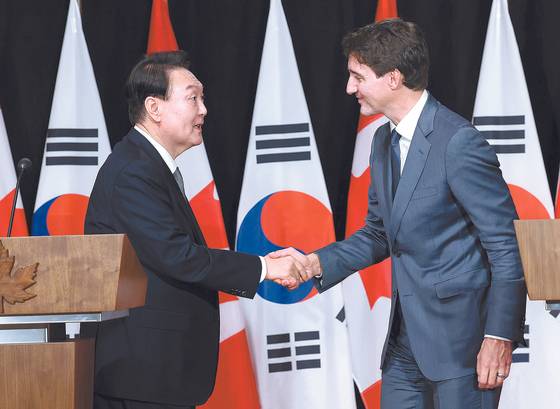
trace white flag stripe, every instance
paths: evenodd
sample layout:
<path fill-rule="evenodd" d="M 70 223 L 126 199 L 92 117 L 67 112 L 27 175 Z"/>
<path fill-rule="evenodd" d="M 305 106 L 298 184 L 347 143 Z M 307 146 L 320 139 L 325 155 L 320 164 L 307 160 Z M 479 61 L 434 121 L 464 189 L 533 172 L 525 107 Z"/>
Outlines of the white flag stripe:
<path fill-rule="evenodd" d="M 352 358 L 352 367 L 354 378 L 359 390 L 363 391 L 381 378 L 381 354 L 389 322 L 391 302 L 387 297 L 380 297 L 371 309 L 364 286 L 359 274 L 353 274 L 343 282 L 343 292 L 345 300 L 345 306 Z"/>
<path fill-rule="evenodd" d="M 520 188 L 534 196 L 544 210 L 537 213 L 538 217 L 551 217 L 553 213 L 552 201 L 542 158 L 541 151 L 522 65 L 506 0 L 494 0 L 491 11 L 482 62 L 472 122 L 482 132 L 499 131 L 493 134 L 485 133 L 490 143 L 497 151 L 501 169 L 507 183 Z M 551 403 L 560 401 L 560 393 L 556 372 L 560 364 L 560 356 L 557 352 L 557 341 L 560 337 L 560 321 L 545 310 L 543 302 L 527 301 L 525 337 L 529 347 L 520 346 L 514 353 L 510 375 L 504 385 L 500 402 L 500 409 L 519 409 L 549 407 Z M 523 212 L 538 211 L 532 202 L 526 202 Z M 517 196 L 519 202 L 529 198 Z M 525 217 L 535 216 L 528 213 Z"/>
<path fill-rule="evenodd" d="M 195 196 L 210 183 L 213 181 L 213 177 L 204 144 L 202 144 L 189 149 L 176 158 L 176 162 L 185 178 L 185 192 L 189 200 Z M 219 200 L 216 189 L 214 192 L 214 199 Z"/>
<path fill-rule="evenodd" d="M 352 170 L 352 175 L 358 177 L 364 173 L 369 167 L 369 162 L 371 147 L 373 136 L 378 127 L 389 121 L 384 115 L 369 124 L 359 131 L 357 135 L 355 148 L 353 157 Z"/>

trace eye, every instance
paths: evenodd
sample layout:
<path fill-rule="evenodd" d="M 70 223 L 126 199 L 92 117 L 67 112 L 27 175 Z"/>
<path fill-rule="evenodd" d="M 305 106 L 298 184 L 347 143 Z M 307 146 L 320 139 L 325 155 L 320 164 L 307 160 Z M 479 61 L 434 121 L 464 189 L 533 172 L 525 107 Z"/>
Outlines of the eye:
<path fill-rule="evenodd" d="M 187 100 L 192 103 L 197 103 L 200 99 L 200 101 L 204 102 L 204 96 L 202 95 L 192 95 L 188 97 L 187 96 Z"/>

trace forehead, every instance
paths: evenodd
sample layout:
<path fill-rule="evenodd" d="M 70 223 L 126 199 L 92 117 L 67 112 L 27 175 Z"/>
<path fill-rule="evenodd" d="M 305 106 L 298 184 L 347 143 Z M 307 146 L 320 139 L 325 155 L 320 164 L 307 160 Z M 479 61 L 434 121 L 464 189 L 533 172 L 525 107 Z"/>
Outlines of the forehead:
<path fill-rule="evenodd" d="M 373 73 L 373 71 L 370 67 L 365 64 L 359 62 L 358 60 L 354 55 L 350 55 L 348 58 L 348 62 L 347 67 L 349 72 L 365 76 L 369 75 Z"/>
<path fill-rule="evenodd" d="M 175 91 L 178 90 L 182 90 L 193 89 L 200 92 L 204 89 L 202 84 L 191 71 L 183 68 L 171 70 L 169 76 L 170 88 Z"/>

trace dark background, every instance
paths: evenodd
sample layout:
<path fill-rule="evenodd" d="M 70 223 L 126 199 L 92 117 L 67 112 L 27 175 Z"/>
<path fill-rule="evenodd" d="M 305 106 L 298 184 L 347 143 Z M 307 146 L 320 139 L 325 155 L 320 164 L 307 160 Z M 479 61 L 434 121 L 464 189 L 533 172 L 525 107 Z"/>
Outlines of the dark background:
<path fill-rule="evenodd" d="M 189 52 L 193 61 L 193 70 L 205 85 L 205 93 L 209 114 L 206 120 L 204 134 L 207 150 L 221 200 L 230 243 L 234 242 L 236 218 L 269 3 L 263 0 L 169 0 L 170 12 L 179 46 Z M 358 116 L 358 106 L 353 97 L 345 96 L 346 62 L 340 50 L 340 39 L 351 29 L 373 21 L 377 0 L 283 0 L 318 146 L 335 220 L 337 239 L 343 237 L 347 194 Z M 10 141 L 14 163 L 24 156 L 30 157 L 35 165 L 21 189 L 29 222 L 33 209 L 68 7 L 68 0 L 0 0 L 0 100 Z M 399 16 L 419 23 L 427 34 L 432 60 L 429 90 L 442 102 L 467 118 L 471 118 L 490 9 L 492 0 L 399 0 Z M 101 98 L 111 143 L 115 144 L 129 129 L 123 87 L 127 74 L 146 49 L 151 6 L 151 0 L 82 0 L 83 25 Z M 510 0 L 509 7 L 523 63 L 551 190 L 555 193 L 560 153 L 560 59 L 559 52 L 560 26 L 557 21 L 560 11 L 560 2 L 553 0 Z"/>

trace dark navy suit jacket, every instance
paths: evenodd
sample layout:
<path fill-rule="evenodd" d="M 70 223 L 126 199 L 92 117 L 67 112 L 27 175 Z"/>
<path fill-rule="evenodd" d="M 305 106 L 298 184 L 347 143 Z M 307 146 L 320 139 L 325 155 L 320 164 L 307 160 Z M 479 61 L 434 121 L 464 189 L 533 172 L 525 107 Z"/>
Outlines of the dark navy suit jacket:
<path fill-rule="evenodd" d="M 495 151 L 468 121 L 454 113 L 429 96 L 416 128 L 394 199 L 391 192 L 390 137 L 389 123 L 383 126 L 375 133 L 372 146 L 368 213 L 365 226 L 348 239 L 333 244 L 318 251 L 324 275 L 317 287 L 324 291 L 354 272 L 391 256 L 392 262 L 392 308 L 389 330 L 393 321 L 397 294 L 400 302 L 414 356 L 422 372 L 430 379 L 435 381 L 463 376 L 475 372 L 477 354 L 485 334 L 522 342 L 526 299 L 526 290 L 513 223 L 517 215 L 507 186 L 502 177 Z M 388 332 L 383 359 L 386 351 Z"/>
<path fill-rule="evenodd" d="M 213 388 L 218 355 L 219 323 L 218 290 L 246 297 L 253 297 L 258 285 L 262 267 L 258 256 L 248 255 L 207 248 L 196 220 L 169 169 L 157 151 L 140 133 L 133 129 L 115 148 L 99 172 L 90 198 L 85 227 L 87 234 L 114 233 L 126 233 L 130 240 L 148 277 L 148 286 L 145 306 L 131 310 L 128 318 L 107 322 L 100 325 L 96 341 L 95 392 L 117 398 L 180 405 L 200 404 L 207 400 Z"/>

